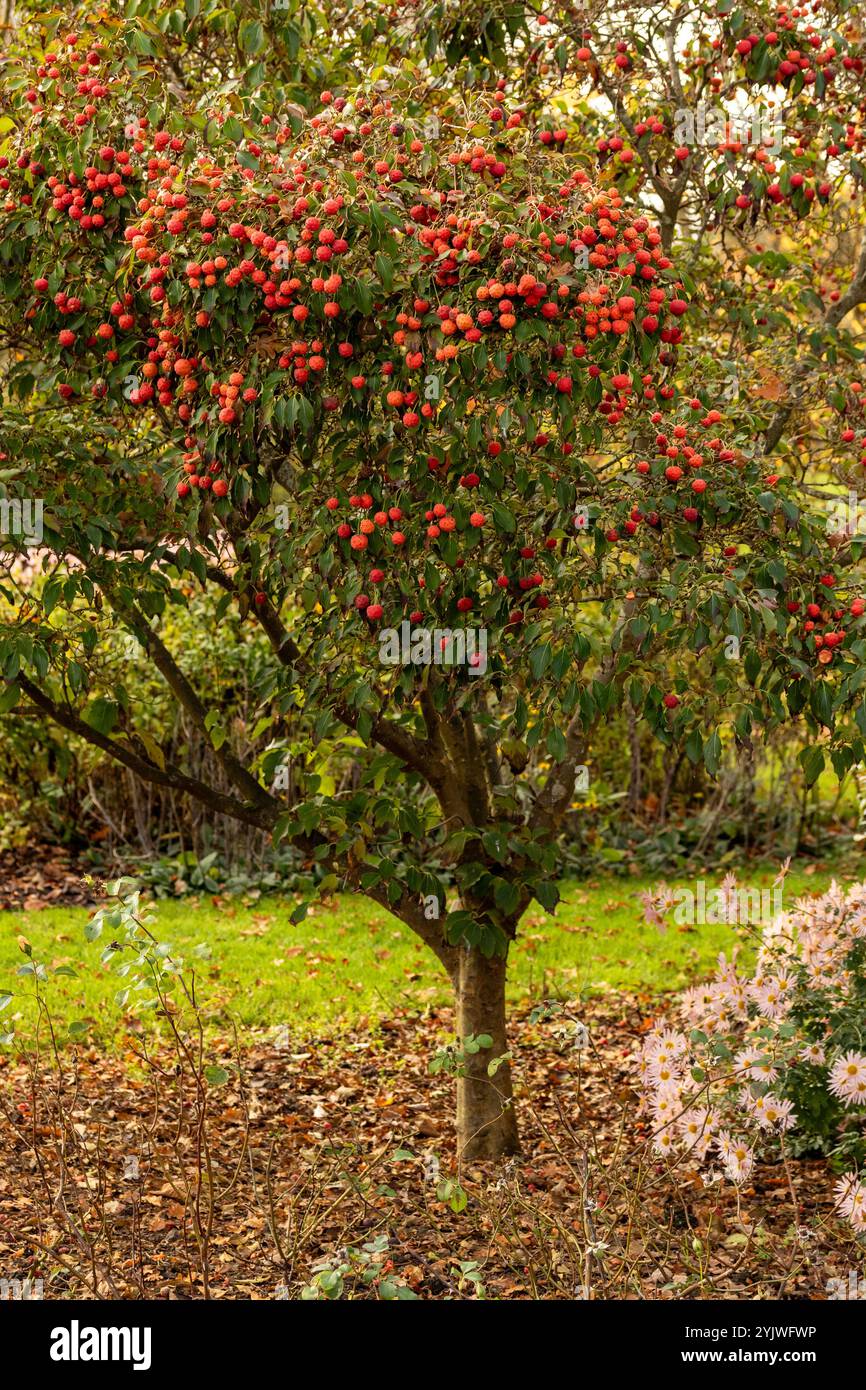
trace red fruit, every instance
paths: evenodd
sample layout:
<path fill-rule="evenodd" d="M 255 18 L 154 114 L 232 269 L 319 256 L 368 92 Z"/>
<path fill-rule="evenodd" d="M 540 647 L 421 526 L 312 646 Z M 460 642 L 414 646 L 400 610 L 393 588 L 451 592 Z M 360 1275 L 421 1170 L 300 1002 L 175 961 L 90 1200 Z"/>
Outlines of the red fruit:
<path fill-rule="evenodd" d="M 337 529 L 337 535 L 342 539 L 348 539 L 352 534 L 351 526 L 346 523 L 342 523 Z"/>
<path fill-rule="evenodd" d="M 370 571 L 370 581 L 375 584 L 381 583 L 385 577 L 383 569 L 375 568 Z"/>
<path fill-rule="evenodd" d="M 63 329 L 58 334 L 58 342 L 61 347 L 66 348 L 71 347 L 75 341 L 75 333 L 68 329 Z"/>
<path fill-rule="evenodd" d="M 223 479 L 217 479 L 213 484 L 213 492 L 215 496 L 221 498 L 226 496 L 229 490 L 227 482 Z"/>
<path fill-rule="evenodd" d="M 459 599 L 458 598 L 456 606 L 459 612 L 468 612 L 472 610 L 473 602 L 471 598 L 463 597 Z"/>
<path fill-rule="evenodd" d="M 262 591 L 255 593 L 254 601 L 256 606 L 261 608 L 266 604 L 267 600 L 266 596 Z"/>
<path fill-rule="evenodd" d="M 486 518 L 481 512 L 473 512 L 470 516 L 469 520 L 471 525 L 476 528 L 481 528 L 485 523 Z"/>
<path fill-rule="evenodd" d="M 337 510 L 339 506 L 339 500 L 335 497 L 331 497 L 326 500 L 325 506 L 328 510 L 333 511 Z"/>
<path fill-rule="evenodd" d="M 690 523 L 696 522 L 699 517 L 698 509 L 693 507 L 687 507 L 683 509 L 683 516 L 686 521 Z"/>
<path fill-rule="evenodd" d="M 379 604 L 372 604 L 367 607 L 366 611 L 367 617 L 373 620 L 377 620 L 381 618 L 383 614 L 383 607 Z"/>
<path fill-rule="evenodd" d="M 663 698 L 663 703 L 667 709 L 674 709 L 679 706 L 680 702 L 679 697 L 673 693 L 668 693 Z"/>
<path fill-rule="evenodd" d="M 668 308 L 671 313 L 676 316 L 682 316 L 687 310 L 688 306 L 686 300 L 677 298 L 670 301 Z"/>
<path fill-rule="evenodd" d="M 182 481 L 177 484 L 176 490 L 178 497 L 182 498 L 188 496 L 191 490 L 189 485 L 186 481 Z"/>

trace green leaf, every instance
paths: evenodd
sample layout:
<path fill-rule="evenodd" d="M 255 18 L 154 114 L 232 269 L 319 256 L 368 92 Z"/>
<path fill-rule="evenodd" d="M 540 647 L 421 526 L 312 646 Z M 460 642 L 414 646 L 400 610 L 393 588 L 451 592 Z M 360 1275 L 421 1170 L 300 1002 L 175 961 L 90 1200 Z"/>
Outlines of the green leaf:
<path fill-rule="evenodd" d="M 385 290 L 390 292 L 393 287 L 394 273 L 394 264 L 390 257 L 382 252 L 376 253 L 375 262 L 376 272 Z"/>
<path fill-rule="evenodd" d="M 807 786 L 812 786 L 818 779 L 825 766 L 825 759 L 823 750 L 817 746 L 802 750 L 799 756 L 799 760 L 803 768 Z"/>
<path fill-rule="evenodd" d="M 721 761 L 722 745 L 718 730 L 714 730 L 704 745 L 703 755 L 706 768 L 711 776 L 715 776 L 718 772 Z"/>
<path fill-rule="evenodd" d="M 83 717 L 85 722 L 96 731 L 104 735 L 109 734 L 115 726 L 119 712 L 117 704 L 113 701 L 102 697 L 97 697 L 88 705 Z"/>
<path fill-rule="evenodd" d="M 241 49 L 247 53 L 255 55 L 261 51 L 265 45 L 265 37 L 262 24 L 257 21 L 250 21 L 242 26 L 239 33 L 239 41 Z"/>
<path fill-rule="evenodd" d="M 9 713 L 15 708 L 19 700 L 21 693 L 20 688 L 14 681 L 4 687 L 0 692 L 0 714 Z"/>
<path fill-rule="evenodd" d="M 534 885 L 533 892 L 536 899 L 548 912 L 553 913 L 560 900 L 560 894 L 556 885 L 550 882 L 545 881 Z"/>
<path fill-rule="evenodd" d="M 543 643 L 532 651 L 530 658 L 530 668 L 533 675 L 536 679 L 540 679 L 546 669 L 552 657 L 552 650 L 549 643 Z"/>
<path fill-rule="evenodd" d="M 494 897 L 497 907 L 508 916 L 516 910 L 520 899 L 520 894 L 518 886 L 502 878 L 496 880 L 494 892 Z"/>

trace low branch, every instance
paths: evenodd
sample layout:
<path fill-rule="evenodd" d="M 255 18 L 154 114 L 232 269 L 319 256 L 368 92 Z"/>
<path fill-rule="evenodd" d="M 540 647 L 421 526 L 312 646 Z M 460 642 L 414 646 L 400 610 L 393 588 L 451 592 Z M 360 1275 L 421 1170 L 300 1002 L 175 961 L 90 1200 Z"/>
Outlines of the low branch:
<path fill-rule="evenodd" d="M 209 785 L 187 775 L 169 764 L 163 768 L 138 754 L 135 750 L 95 730 L 71 709 L 57 703 L 26 677 L 19 674 L 15 679 L 5 678 L 8 684 L 17 684 L 35 706 L 60 726 L 98 748 L 146 781 L 181 791 L 193 796 L 212 810 L 261 829 L 270 830 L 276 817 L 265 808 L 249 804 L 220 792 Z"/>

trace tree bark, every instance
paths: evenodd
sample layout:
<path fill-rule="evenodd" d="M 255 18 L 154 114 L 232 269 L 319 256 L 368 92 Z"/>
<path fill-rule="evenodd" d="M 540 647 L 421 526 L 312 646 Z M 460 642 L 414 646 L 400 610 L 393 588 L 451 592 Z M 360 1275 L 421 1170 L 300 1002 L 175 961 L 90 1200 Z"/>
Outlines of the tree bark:
<path fill-rule="evenodd" d="M 465 948 L 460 950 L 453 978 L 455 986 L 458 1046 L 469 1036 L 488 1035 L 492 1040 L 491 1046 L 466 1055 L 462 1075 L 458 1077 L 457 1114 L 458 1152 L 460 1159 L 494 1159 L 519 1152 L 517 1121 L 513 1101 L 511 1070 L 508 1061 L 502 1062 L 491 1077 L 488 1071 L 490 1062 L 507 1054 L 505 991 L 507 960 L 505 956 L 485 957 L 479 950 Z"/>

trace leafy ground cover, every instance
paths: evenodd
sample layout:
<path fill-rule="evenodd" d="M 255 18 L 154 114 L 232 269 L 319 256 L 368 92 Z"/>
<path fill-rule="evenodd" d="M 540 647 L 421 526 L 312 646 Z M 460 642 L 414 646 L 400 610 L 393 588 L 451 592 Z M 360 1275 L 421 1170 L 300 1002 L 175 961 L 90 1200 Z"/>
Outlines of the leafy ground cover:
<path fill-rule="evenodd" d="M 372 1029 L 356 1029 L 299 1049 L 264 1041 L 236 1055 L 227 1039 L 207 1053 L 220 1066 L 199 1107 L 189 1076 L 177 1076 L 172 1055 L 153 1055 L 156 1072 L 141 1065 L 141 1037 L 129 1037 L 123 1056 L 86 1046 L 63 1052 L 59 1071 L 44 1055 L 37 1087 L 28 1068 L 0 1058 L 0 1098 L 8 1123 L 0 1125 L 0 1254 L 9 1277 L 44 1279 L 44 1297 L 267 1299 L 304 1296 L 446 1299 L 823 1298 L 863 1260 L 855 1238 L 833 1210 L 832 1180 L 823 1160 L 759 1162 L 741 1189 L 665 1165 L 650 1152 L 648 1128 L 635 1121 L 630 1061 L 654 1004 L 644 997 L 587 1000 L 580 1013 L 592 1043 L 581 1052 L 564 1020 L 520 1012 L 512 1030 L 525 1156 L 500 1167 L 456 1163 L 452 1113 L 454 1080 L 444 1071 L 430 1076 L 429 1063 L 454 1029 L 452 1011 L 395 1009 Z"/>

